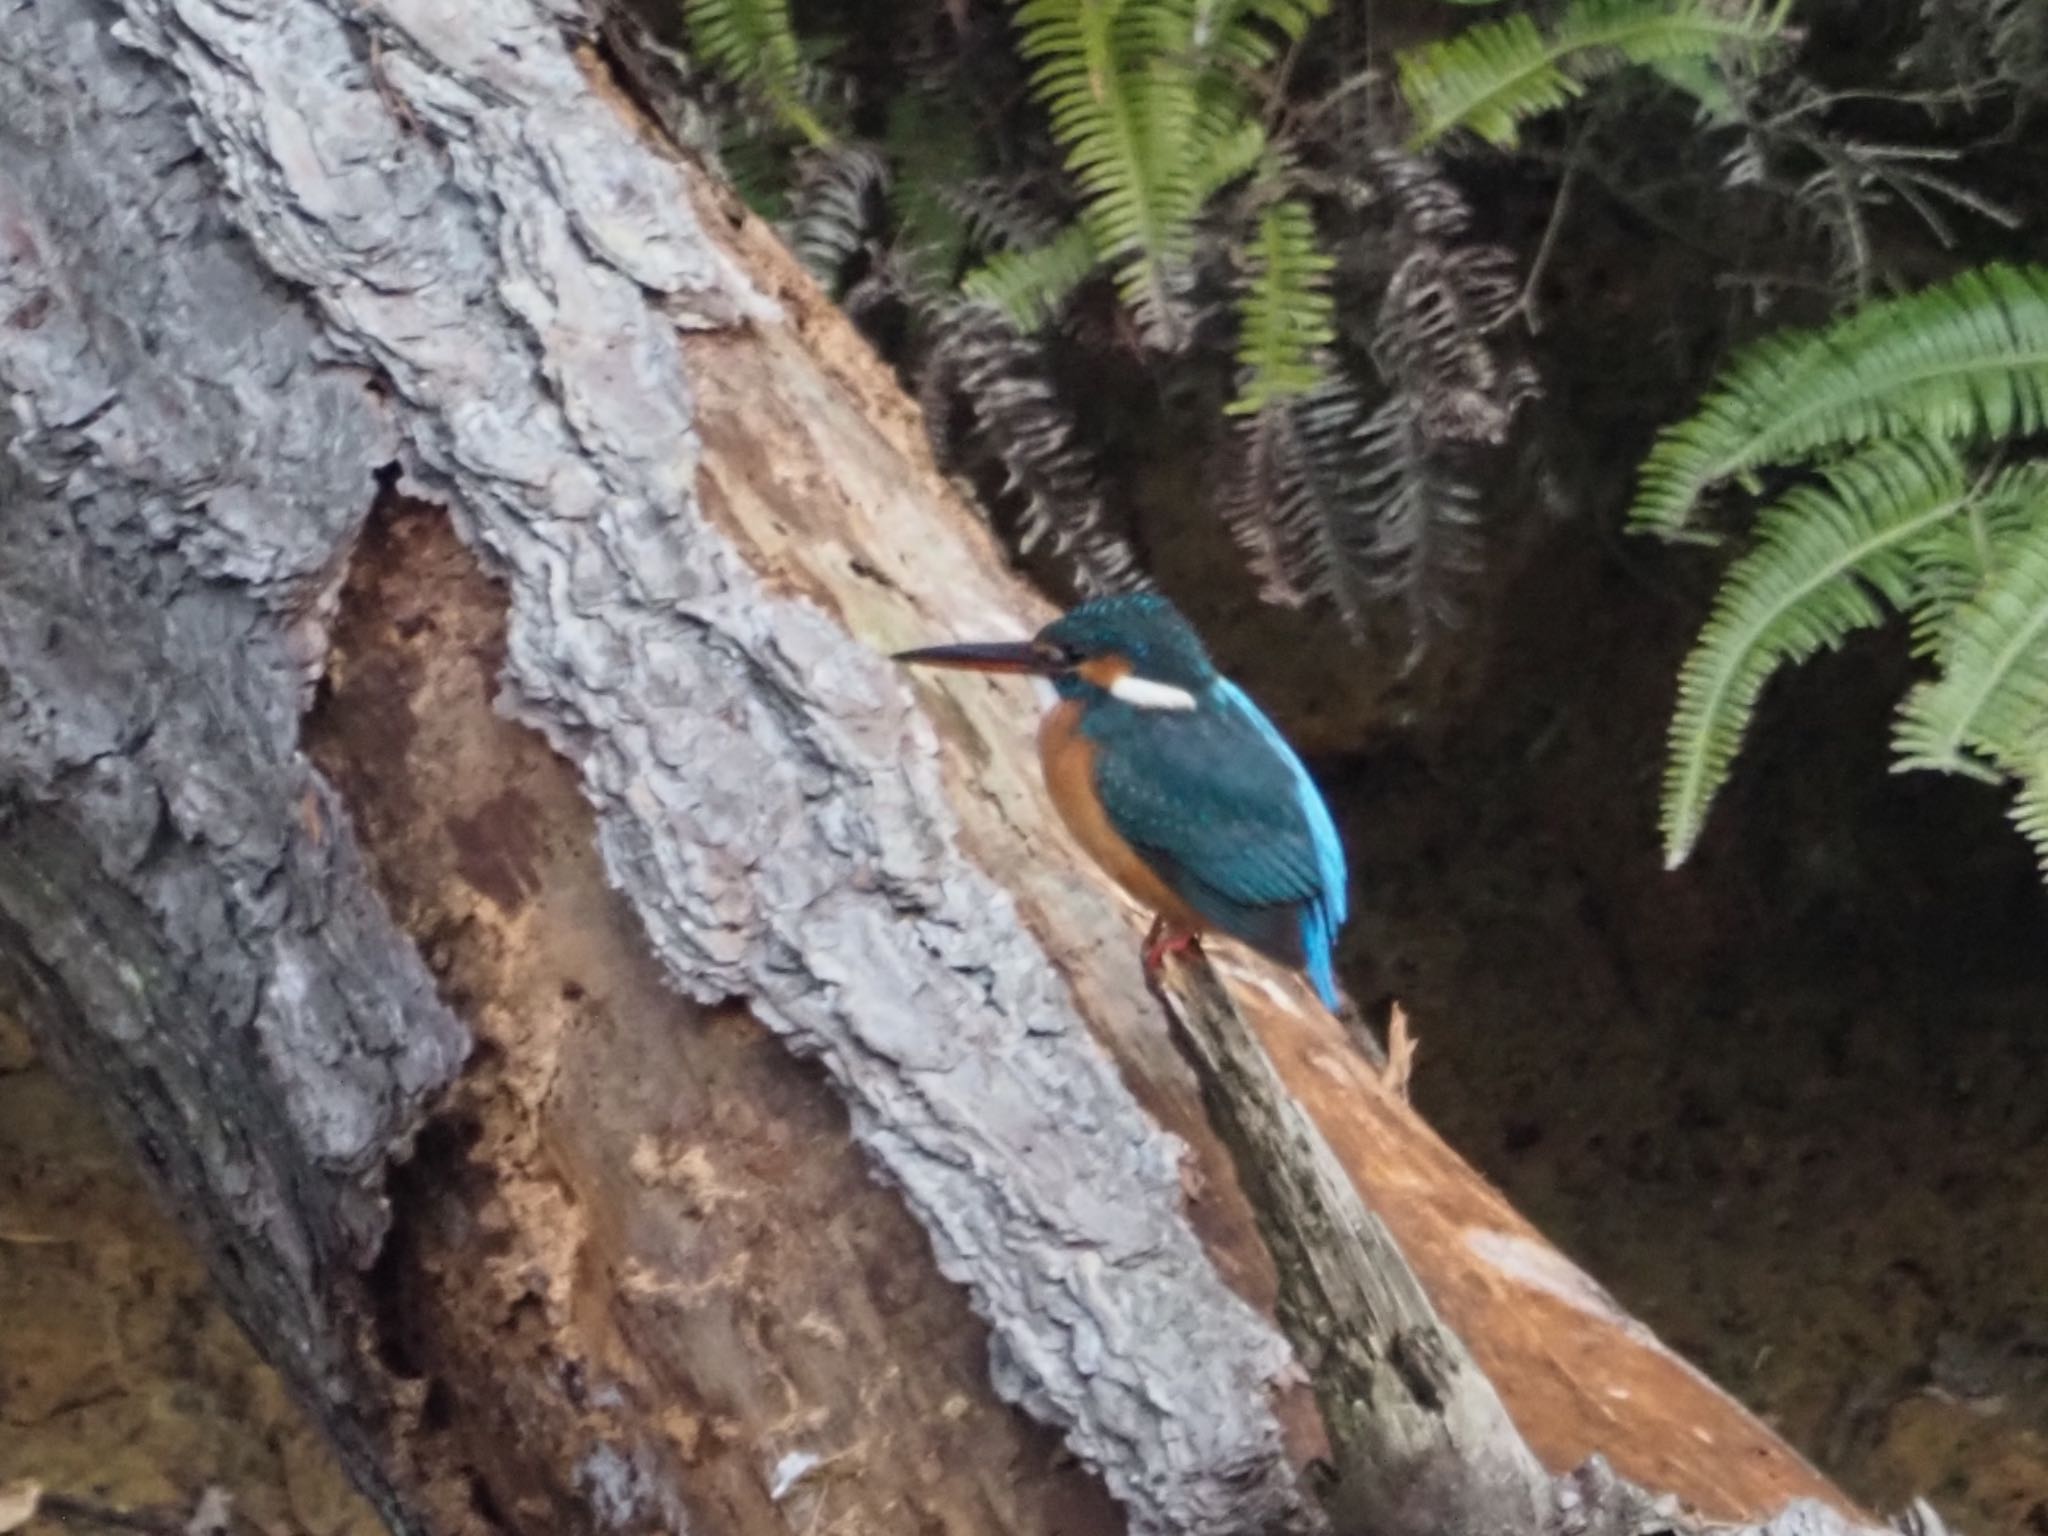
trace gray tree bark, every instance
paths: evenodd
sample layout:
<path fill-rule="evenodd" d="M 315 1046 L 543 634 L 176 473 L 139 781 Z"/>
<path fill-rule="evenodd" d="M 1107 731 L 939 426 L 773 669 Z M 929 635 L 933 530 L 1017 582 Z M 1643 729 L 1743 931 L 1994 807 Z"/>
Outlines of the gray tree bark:
<path fill-rule="evenodd" d="M 876 652 L 1001 613 L 1039 617 L 928 463 L 909 406 L 771 242 L 651 134 L 588 43 L 596 21 L 566 0 L 0 0 L 0 617 L 0 1001 L 91 1089 L 198 1237 L 247 1328 L 311 1406 L 394 1531 L 890 1529 L 1243 1533 L 1319 1527 L 1305 1468 L 1374 1436 L 1471 1437 L 1443 1413 L 1319 1412 L 1272 1312 L 1277 1277 L 1235 1168 L 1134 975 L 1128 915 L 1073 862 L 1033 783 L 1018 700 L 976 683 L 914 695 Z M 1324 1195 L 1354 1201 L 1385 1170 L 1371 1293 L 1443 1308 L 1487 1372 L 1461 1365 L 1494 1465 L 1515 1467 L 1514 1521 L 1577 1519 L 1589 1451 L 1722 1517 L 1759 1517 L 1796 1495 L 1848 1518 L 1840 1494 L 1623 1316 L 1359 1072 L 1337 1029 L 1284 980 L 1242 969 L 1224 1006 L 1302 1122 Z M 1300 1266 L 1269 1201 L 1259 1212 L 1293 1279 Z"/>

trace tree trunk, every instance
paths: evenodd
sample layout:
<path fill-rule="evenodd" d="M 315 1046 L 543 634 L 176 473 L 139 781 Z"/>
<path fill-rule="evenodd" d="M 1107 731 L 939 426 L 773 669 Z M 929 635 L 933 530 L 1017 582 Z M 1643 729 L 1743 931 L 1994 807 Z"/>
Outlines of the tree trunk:
<path fill-rule="evenodd" d="M 1056 830 L 1035 778 L 1026 699 L 984 679 L 910 685 L 878 651 L 1044 617 L 930 463 L 911 406 L 775 243 L 659 138 L 613 83 L 572 0 L 0 0 L 0 379 L 13 403 L 0 491 L 0 1001 L 90 1088 L 197 1237 L 245 1325 L 306 1401 L 395 1532 L 886 1530 L 1237 1533 L 1317 1527 L 1310 1463 L 1388 1440 L 1389 1403 L 1470 1460 L 1433 1382 L 1454 1382 L 1514 1480 L 1570 1471 L 1592 1455 L 1721 1519 L 1763 1518 L 1797 1496 L 1855 1512 L 1790 1450 L 1625 1316 L 1387 1094 L 1297 982 L 1224 955 L 1228 995 L 1184 976 L 1199 1020 L 1237 1020 L 1236 1051 L 1329 1220 L 1358 1237 L 1324 1307 L 1391 1306 L 1441 1352 L 1417 1375 L 1393 1335 L 1357 1330 L 1370 1411 L 1292 1366 L 1276 1303 L 1314 1369 L 1301 1251 L 1243 1193 L 1217 1055 L 1186 1065 L 1137 975 L 1134 921 Z"/>

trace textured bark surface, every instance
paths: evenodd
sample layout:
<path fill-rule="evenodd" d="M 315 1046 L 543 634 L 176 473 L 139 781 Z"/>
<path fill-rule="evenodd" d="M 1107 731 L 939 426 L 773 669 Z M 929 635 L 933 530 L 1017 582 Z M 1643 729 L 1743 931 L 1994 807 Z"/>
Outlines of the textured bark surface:
<path fill-rule="evenodd" d="M 1312 1406 L 1269 1319 L 1273 1276 L 1236 1180 L 1136 975 L 1131 921 L 1055 830 L 1032 774 L 1025 698 L 982 680 L 908 687 L 876 650 L 1038 613 L 929 465 L 910 406 L 770 240 L 651 142 L 572 38 L 574 8 L 503 0 L 0 0 L 0 379 L 14 407 L 0 493 L 0 994 L 107 1104 L 214 1256 L 220 1280 L 395 1528 L 1250 1531 L 1312 1526 L 1296 1469 L 1320 1444 Z M 1366 1088 L 1341 1037 L 1291 980 L 1236 974 L 1269 1050 L 1553 1471 L 1604 1450 L 1624 1472 L 1729 1516 L 1831 1492 L 1796 1456 L 1622 1318 L 1407 1115 Z M 447 508 L 450 521 L 382 492 L 387 465 Z"/>
<path fill-rule="evenodd" d="M 1253 1200 L 1279 1271 L 1278 1316 L 1312 1379 L 1331 1444 L 1335 1487 L 1326 1500 L 1340 1528 L 1399 1536 L 1432 1536 L 1436 1532 L 1536 1532 L 1552 1507 L 1550 1480 L 1460 1340 L 1445 1327 L 1384 1224 L 1366 1207 L 1344 1166 L 1287 1088 L 1262 1044 L 1207 964 L 1182 962 L 1159 993 L 1200 1082 L 1214 1124 Z"/>
<path fill-rule="evenodd" d="M 0 30 L 0 373 L 13 407 L 0 499 L 0 995 L 102 1098 L 206 1239 L 216 1274 L 246 1319 L 264 1319 L 266 1351 L 315 1402 L 352 1468 L 381 1466 L 393 1441 L 390 1383 L 358 1337 L 370 1311 L 359 1274 L 381 1243 L 386 1161 L 463 1057 L 463 1032 L 436 1002 L 426 969 L 374 900 L 348 837 L 313 835 L 339 821 L 339 806 L 296 753 L 298 706 L 321 594 L 364 507 L 364 474 L 396 453 L 397 436 L 360 370 L 335 364 L 315 319 L 258 266 L 221 213 L 217 180 L 192 147 L 174 79 L 114 41 L 111 13 L 8 2 Z M 370 1491 L 389 1520 L 406 1516 L 384 1479 Z"/>

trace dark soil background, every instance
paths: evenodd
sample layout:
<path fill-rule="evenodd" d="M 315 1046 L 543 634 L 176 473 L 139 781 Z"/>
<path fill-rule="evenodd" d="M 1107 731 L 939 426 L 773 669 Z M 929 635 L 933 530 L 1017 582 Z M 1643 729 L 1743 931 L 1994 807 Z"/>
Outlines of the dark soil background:
<path fill-rule="evenodd" d="M 236 1536 L 378 1536 L 383 1526 L 344 1480 L 327 1446 L 227 1315 L 196 1257 L 100 1120 L 34 1053 L 24 1033 L 0 1017 L 0 1486 L 30 1478 L 50 1492 L 146 1523 L 126 1530 L 181 1532 L 211 1488 L 226 1494 Z M 72 1516 L 61 1527 L 80 1536 L 123 1529 Z M 32 1523 L 31 1533 L 56 1531 L 58 1521 Z"/>
<path fill-rule="evenodd" d="M 1220 657 L 1299 742 L 1333 802 L 1350 852 L 1356 909 L 1341 959 L 1347 985 L 1372 1010 L 1398 998 L 1422 1042 L 1413 1094 L 1428 1119 L 1621 1301 L 1878 1510 L 1923 1493 L 1970 1536 L 2048 1531 L 2048 893 L 1996 790 L 1948 777 L 1890 773 L 1890 714 L 1915 673 L 1903 632 L 1868 636 L 1775 682 L 1697 853 L 1679 872 L 1664 872 L 1655 819 L 1675 679 L 1726 556 L 1661 547 L 1620 533 L 1634 464 L 1747 326 L 1691 251 L 1647 236 L 1622 209 L 1589 197 L 1569 240 L 1584 256 L 1546 284 L 1546 311 L 1574 317 L 1539 340 L 1548 434 L 1566 494 L 1515 472 L 1489 488 L 1493 555 L 1465 626 L 1404 679 L 1397 646 L 1353 646 L 1329 622 L 1259 604 L 1225 534 L 1184 511 L 1201 500 L 1188 454 L 1136 470 L 1139 536 L 1163 585 L 1195 615 Z M 1549 204 L 1508 186 L 1490 205 L 1515 244 L 1529 249 Z"/>
<path fill-rule="evenodd" d="M 1926 1492 L 1962 1533 L 2048 1532 L 2048 932 L 2048 898 L 1998 793 L 1978 784 L 1888 773 L 1890 713 L 1911 675 L 1904 634 L 1872 637 L 1777 683 L 1694 860 L 1664 873 L 1654 817 L 1675 671 L 1703 613 L 1711 560 L 1694 570 L 1590 526 L 1541 530 L 1459 649 L 1450 695 L 1416 711 L 1405 683 L 1316 624 L 1261 607 L 1183 541 L 1178 594 L 1201 614 L 1222 658 L 1299 740 L 1334 804 L 1352 860 L 1356 909 L 1342 959 L 1347 986 L 1372 1009 L 1398 998 L 1422 1042 L 1413 1095 L 1427 1118 L 1623 1303 L 1877 1509 Z"/>

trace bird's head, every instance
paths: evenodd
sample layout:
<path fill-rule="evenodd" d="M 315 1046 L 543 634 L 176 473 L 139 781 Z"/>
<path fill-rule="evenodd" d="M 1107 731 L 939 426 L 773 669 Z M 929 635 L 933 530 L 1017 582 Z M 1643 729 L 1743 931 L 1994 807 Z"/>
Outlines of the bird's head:
<path fill-rule="evenodd" d="M 1138 593 L 1089 600 L 1043 628 L 1031 641 L 938 646 L 899 653 L 894 659 L 909 663 L 1037 675 L 1049 678 L 1061 696 L 1090 704 L 1113 699 L 1139 709 L 1182 711 L 1196 709 L 1217 673 L 1194 629 L 1169 601 L 1153 593 Z"/>

